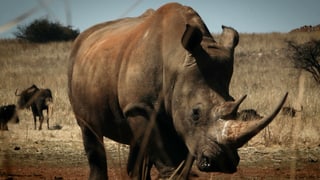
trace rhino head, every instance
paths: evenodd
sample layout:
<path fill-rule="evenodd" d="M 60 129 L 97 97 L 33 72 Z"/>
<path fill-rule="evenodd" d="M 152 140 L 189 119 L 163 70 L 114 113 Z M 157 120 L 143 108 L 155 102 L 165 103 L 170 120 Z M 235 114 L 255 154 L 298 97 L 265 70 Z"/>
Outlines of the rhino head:
<path fill-rule="evenodd" d="M 287 93 L 283 98 L 272 113 L 266 117 L 248 121 L 237 120 L 236 115 L 240 105 L 246 97 L 246 95 L 235 101 L 229 94 L 229 85 L 233 71 L 233 64 L 234 50 L 238 43 L 239 37 L 237 31 L 232 28 L 223 26 L 223 32 L 218 43 L 214 41 L 212 37 L 204 36 L 200 29 L 187 25 L 186 30 L 182 38 L 182 45 L 187 51 L 185 61 L 175 82 L 172 99 L 172 114 L 175 128 L 185 142 L 189 151 L 194 157 L 200 170 L 210 172 L 216 171 L 221 172 L 232 173 L 236 171 L 240 159 L 237 150 L 247 142 L 270 123 L 278 113 L 285 101 Z"/>

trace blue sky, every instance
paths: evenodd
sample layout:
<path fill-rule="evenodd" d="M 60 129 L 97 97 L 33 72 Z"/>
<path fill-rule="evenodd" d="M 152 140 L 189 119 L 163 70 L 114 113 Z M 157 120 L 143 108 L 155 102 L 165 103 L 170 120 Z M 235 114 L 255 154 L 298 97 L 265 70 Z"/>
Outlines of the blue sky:
<path fill-rule="evenodd" d="M 222 24 L 233 27 L 242 33 L 288 32 L 292 29 L 305 25 L 316 25 L 320 24 L 320 0 L 176 0 L 181 4 L 190 6 L 198 12 L 212 33 L 220 33 Z M 169 2 L 168 0 L 0 0 L 0 38 L 9 38 L 14 37 L 11 32 L 15 32 L 17 25 L 25 25 L 33 21 L 34 19 L 46 17 L 53 21 L 58 21 L 65 25 L 71 25 L 81 31 L 97 23 L 128 16 L 132 17 L 142 14 L 146 9 L 151 8 L 156 9 L 162 5 Z M 7 25 L 20 15 L 32 11 L 30 16 L 19 21 L 19 24 Z"/>

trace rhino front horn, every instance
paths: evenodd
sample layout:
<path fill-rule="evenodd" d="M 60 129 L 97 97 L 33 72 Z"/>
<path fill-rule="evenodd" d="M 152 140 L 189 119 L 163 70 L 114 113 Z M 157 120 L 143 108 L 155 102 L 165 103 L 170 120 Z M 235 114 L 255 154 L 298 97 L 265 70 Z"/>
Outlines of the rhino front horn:
<path fill-rule="evenodd" d="M 286 93 L 277 106 L 273 112 L 266 117 L 265 118 L 248 121 L 234 120 L 229 121 L 225 122 L 224 126 L 223 139 L 224 142 L 237 148 L 241 147 L 268 125 L 275 117 L 278 114 L 286 100 L 288 93 Z"/>

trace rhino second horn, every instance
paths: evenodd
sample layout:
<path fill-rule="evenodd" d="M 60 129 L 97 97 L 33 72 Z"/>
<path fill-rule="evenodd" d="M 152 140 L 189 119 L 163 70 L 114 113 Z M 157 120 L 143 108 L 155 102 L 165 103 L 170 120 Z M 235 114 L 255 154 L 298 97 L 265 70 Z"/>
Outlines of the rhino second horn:
<path fill-rule="evenodd" d="M 246 99 L 247 95 L 243 95 L 245 96 L 242 96 L 239 100 L 230 102 L 225 102 L 227 103 L 223 104 L 221 108 L 219 108 L 219 113 L 222 117 L 222 119 L 224 119 L 233 114 L 236 113 L 241 103 Z"/>
<path fill-rule="evenodd" d="M 261 119 L 258 119 L 250 121 L 244 121 L 238 120 L 226 121 L 224 125 L 223 137 L 223 142 L 228 144 L 237 148 L 241 147 L 268 125 L 276 116 L 280 111 L 285 102 L 288 95 L 288 93 L 286 93 L 277 106 L 273 112 L 266 117 Z"/>

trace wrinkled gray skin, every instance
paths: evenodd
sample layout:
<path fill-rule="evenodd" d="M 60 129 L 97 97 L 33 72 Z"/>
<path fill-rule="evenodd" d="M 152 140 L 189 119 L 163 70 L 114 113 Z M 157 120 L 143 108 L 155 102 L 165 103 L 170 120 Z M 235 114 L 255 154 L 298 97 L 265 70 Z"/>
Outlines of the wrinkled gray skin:
<path fill-rule="evenodd" d="M 223 32 L 218 43 L 216 42 L 199 16 L 193 9 L 174 3 L 161 6 L 157 11 L 149 11 L 138 18 L 128 18 L 96 25 L 80 34 L 74 44 L 70 58 L 70 64 L 68 77 L 70 101 L 83 136 L 83 140 L 90 167 L 90 179 L 107 179 L 107 170 L 106 155 L 103 143 L 104 136 L 121 143 L 130 144 L 130 151 L 128 163 L 128 173 L 133 178 L 142 179 L 142 170 L 147 170 L 147 179 L 150 178 L 150 168 L 152 164 L 160 171 L 160 177 L 168 177 L 189 154 L 195 159 L 198 167 L 202 171 L 215 171 L 231 173 L 235 171 L 240 159 L 236 150 L 249 140 L 272 121 L 285 101 L 286 95 L 281 101 L 273 113 L 261 120 L 244 121 L 236 120 L 237 110 L 244 97 L 235 102 L 229 93 L 229 86 L 233 70 L 233 61 L 234 49 L 238 43 L 239 37 L 237 32 L 232 28 L 223 26 Z M 142 157 L 150 164 L 143 166 Z"/>

